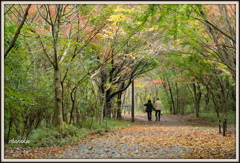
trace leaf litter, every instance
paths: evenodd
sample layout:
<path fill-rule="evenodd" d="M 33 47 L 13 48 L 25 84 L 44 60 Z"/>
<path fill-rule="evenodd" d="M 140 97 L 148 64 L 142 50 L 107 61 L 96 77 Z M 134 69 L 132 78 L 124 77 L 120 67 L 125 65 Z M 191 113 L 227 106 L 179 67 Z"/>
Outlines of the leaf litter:
<path fill-rule="evenodd" d="M 5 159 L 60 159 L 58 158 L 65 159 L 236 159 L 236 134 L 234 125 L 228 127 L 228 131 L 226 137 L 218 133 L 218 126 L 209 126 L 207 121 L 205 119 L 190 117 L 187 115 L 163 115 L 160 122 L 156 121 L 147 121 L 146 114 L 136 114 L 134 125 L 112 132 L 108 132 L 104 135 L 94 134 L 90 135 L 86 138 L 76 144 L 72 144 L 64 146 L 48 147 L 20 147 L 16 148 L 12 147 L 5 147 L 4 149 Z M 127 114 L 122 117 L 127 121 L 131 121 L 131 117 Z"/>

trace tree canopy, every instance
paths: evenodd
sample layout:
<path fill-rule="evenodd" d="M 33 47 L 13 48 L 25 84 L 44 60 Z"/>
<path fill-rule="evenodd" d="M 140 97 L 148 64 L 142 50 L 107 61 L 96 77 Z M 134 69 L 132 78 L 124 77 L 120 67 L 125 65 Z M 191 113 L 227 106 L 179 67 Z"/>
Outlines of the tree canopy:
<path fill-rule="evenodd" d="M 236 4 L 223 4 L 218 4 L 72 4 L 4 4 L 4 133 L 4 139 L 7 143 L 11 138 L 20 137 L 27 137 L 42 125 L 46 126 L 50 124 L 58 128 L 61 133 L 65 132 L 68 125 L 81 126 L 85 122 L 89 122 L 91 128 L 94 120 L 102 124 L 103 118 L 121 118 L 121 114 L 126 111 L 124 106 L 130 105 L 130 97 L 135 98 L 136 111 L 143 111 L 142 106 L 149 98 L 155 101 L 159 96 L 167 113 L 178 114 L 195 113 L 198 118 L 202 112 L 214 112 L 219 118 L 223 115 L 236 111 L 236 81 L 237 74 L 236 45 Z M 134 97 L 130 96 L 130 85 L 135 81 L 136 93 Z"/>

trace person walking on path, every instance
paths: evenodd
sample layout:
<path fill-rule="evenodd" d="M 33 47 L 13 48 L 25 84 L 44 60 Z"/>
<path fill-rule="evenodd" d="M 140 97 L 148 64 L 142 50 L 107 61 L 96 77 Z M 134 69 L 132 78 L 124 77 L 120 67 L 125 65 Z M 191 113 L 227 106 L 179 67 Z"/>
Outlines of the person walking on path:
<path fill-rule="evenodd" d="M 151 102 L 151 100 L 148 100 L 148 103 L 144 104 L 145 107 L 146 105 L 146 110 L 148 118 L 148 121 L 151 121 L 152 119 L 152 110 L 154 110 L 153 105 Z"/>
<path fill-rule="evenodd" d="M 154 104 L 155 113 L 156 119 L 156 121 L 160 121 L 160 117 L 162 109 L 162 104 L 160 100 L 159 99 L 158 97 L 157 100 Z"/>

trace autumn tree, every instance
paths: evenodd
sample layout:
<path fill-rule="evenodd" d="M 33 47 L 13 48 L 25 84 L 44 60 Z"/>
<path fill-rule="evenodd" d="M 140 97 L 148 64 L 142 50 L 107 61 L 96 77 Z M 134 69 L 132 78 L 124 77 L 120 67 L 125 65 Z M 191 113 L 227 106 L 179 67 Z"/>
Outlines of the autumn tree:
<path fill-rule="evenodd" d="M 236 80 L 236 5 L 228 4 L 220 4 L 216 5 L 203 5 L 203 7 L 199 7 L 198 13 L 200 17 L 195 18 L 198 20 L 206 26 L 208 33 L 213 41 L 213 45 L 208 45 L 205 43 L 206 47 L 211 51 L 215 53 L 220 60 L 220 62 L 227 66 L 228 71 L 230 72 L 234 80 Z"/>
<path fill-rule="evenodd" d="M 236 103 L 236 45 L 235 10 L 234 5 L 196 5 L 182 4 L 118 5 L 52 4 L 36 4 L 26 5 L 6 5 L 4 17 L 4 47 L 10 49 L 4 60 L 5 64 L 4 91 L 5 95 L 4 106 L 4 122 L 6 141 L 12 138 L 27 136 L 40 126 L 50 126 L 54 124 L 57 128 L 67 126 L 82 127 L 86 121 L 90 129 L 96 121 L 101 123 L 103 116 L 108 117 L 121 118 L 123 102 L 127 102 L 130 92 L 129 87 L 134 80 L 137 92 L 135 104 L 141 105 L 149 99 L 160 97 L 167 111 L 174 114 L 196 113 L 196 117 L 201 116 L 202 111 L 209 112 L 215 111 L 219 116 L 235 109 Z M 214 14 L 211 9 L 215 9 Z"/>
<path fill-rule="evenodd" d="M 30 32 L 27 28 L 27 20 L 32 18 L 30 13 L 25 20 L 17 39 L 14 44 L 13 48 L 9 51 L 7 56 L 4 60 L 4 84 L 4 91 L 5 95 L 4 102 L 4 114 L 5 120 L 4 127 L 6 127 L 6 133 L 5 138 L 6 142 L 13 137 L 22 136 L 20 137 L 28 136 L 32 130 L 37 128 L 42 120 L 47 120 L 51 118 L 49 112 L 48 108 L 52 108 L 51 92 L 50 94 L 51 85 L 49 81 L 48 75 L 53 75 L 48 71 L 48 66 L 46 65 L 44 60 L 38 54 L 37 49 L 26 46 L 29 43 L 26 38 L 30 35 L 26 35 L 26 31 Z M 22 18 L 21 14 L 28 5 L 5 5 L 8 10 L 5 14 L 5 30 L 4 35 L 6 42 L 4 43 L 8 45 L 12 40 L 11 36 L 14 36 L 17 28 L 19 28 L 18 23 Z M 38 46 L 35 41 L 32 41 L 32 46 L 34 45 Z M 31 12 L 32 7 L 27 12 Z M 43 90 L 43 85 L 47 87 Z"/>
<path fill-rule="evenodd" d="M 203 94 L 206 99 L 209 97 L 217 99 L 221 101 L 227 101 L 222 97 L 227 97 L 228 88 L 227 88 L 221 84 L 223 82 L 214 82 L 215 88 L 208 88 L 210 82 L 213 78 L 209 79 L 207 83 L 203 82 L 206 77 L 214 72 L 217 74 L 212 76 L 214 79 L 222 81 L 221 77 L 231 74 L 234 80 L 234 58 L 235 54 L 234 49 L 234 28 L 235 26 L 233 22 L 230 26 L 229 24 L 230 21 L 234 20 L 234 6 L 222 5 L 217 5 L 224 10 L 229 16 L 229 22 L 222 23 L 227 18 L 223 19 L 221 14 L 217 12 L 218 17 L 216 19 L 220 19 L 218 26 L 208 22 L 207 21 L 215 22 L 213 15 L 209 10 L 209 6 L 201 5 L 152 5 L 152 18 L 151 25 L 161 34 L 157 34 L 160 42 L 157 46 L 162 48 L 162 57 L 157 56 L 159 61 L 162 60 L 169 63 L 168 70 L 174 73 L 172 77 L 169 79 L 161 77 L 160 79 L 164 79 L 169 82 L 162 83 L 169 88 L 169 93 L 174 114 L 177 112 L 176 108 L 179 108 L 179 96 L 181 85 L 183 85 L 178 82 L 181 77 L 183 80 L 186 74 L 191 80 L 186 80 L 185 83 L 193 83 L 186 88 L 191 88 L 190 90 L 193 94 L 193 99 L 197 117 L 199 116 L 200 100 Z M 220 52 L 223 56 L 222 49 L 217 50 L 216 41 L 223 41 L 226 37 L 225 41 L 231 43 L 225 46 L 230 47 L 232 56 L 230 58 L 233 69 L 232 70 L 228 68 L 230 63 L 225 63 L 218 57 Z M 219 102 L 214 102 L 217 115 L 221 110 L 225 110 L 217 106 Z M 198 15 L 202 15 L 207 10 L 209 11 L 204 14 L 208 15 L 208 19 L 201 17 L 200 19 Z M 212 32 L 208 32 L 205 27 L 206 24 L 212 28 Z M 214 38 L 219 33 L 219 38 L 214 40 Z M 234 89 L 232 86 L 231 91 L 234 95 Z M 207 96 L 211 91 L 213 96 Z M 177 98 L 173 99 L 173 94 Z M 228 107 L 232 107 L 230 102 Z M 220 29 L 225 28 L 225 33 L 224 31 Z M 225 87 L 226 88 L 220 90 L 218 89 Z M 225 53 L 223 57 L 227 57 Z M 172 11 L 171 14 L 166 14 Z M 167 66 L 167 63 L 162 65 Z M 212 33 L 214 29 L 215 33 Z M 217 96 L 219 97 L 212 97 Z"/>
<path fill-rule="evenodd" d="M 36 22 L 30 21 L 28 23 L 30 27 L 30 30 L 33 34 L 38 39 L 42 49 L 49 62 L 52 66 L 54 71 L 55 109 L 54 108 L 53 123 L 57 126 L 61 126 L 63 122 L 63 102 L 63 83 L 66 78 L 69 68 L 64 69 L 65 73 L 62 79 L 61 76 L 61 65 L 67 61 L 69 65 L 77 55 L 79 55 L 86 46 L 93 38 L 99 31 L 102 27 L 99 25 L 94 27 L 90 21 L 92 21 L 91 16 L 94 10 L 95 6 L 92 6 L 83 10 L 84 5 L 67 5 L 58 4 L 54 5 L 35 5 L 35 16 Z M 87 15 L 87 10 L 89 11 L 90 15 Z M 91 25 L 93 27 L 88 27 Z"/>
<path fill-rule="evenodd" d="M 11 49 L 14 47 L 15 42 L 16 42 L 22 28 L 28 15 L 29 10 L 31 6 L 31 4 L 27 5 L 26 9 L 25 10 L 26 11 L 22 11 L 24 10 L 22 4 L 21 6 L 20 4 L 19 7 L 15 7 L 17 6 L 13 4 L 14 5 L 7 5 L 5 6 L 5 10 L 4 15 L 8 15 L 9 13 L 7 12 L 11 12 L 12 8 L 16 10 L 18 12 L 13 12 L 16 19 L 22 19 L 17 21 L 21 22 L 20 23 L 14 35 L 14 36 L 10 42 L 9 42 L 10 44 L 7 48 L 5 44 L 4 58 L 6 58 Z M 5 33 L 7 33 L 7 28 L 8 30 L 7 26 L 4 28 L 6 29 Z M 6 25 L 8 24 L 4 24 Z"/>
<path fill-rule="evenodd" d="M 111 99 L 116 95 L 118 95 L 118 112 L 117 117 L 120 117 L 121 96 L 122 92 L 126 90 L 132 82 L 137 76 L 145 71 L 153 68 L 154 62 L 143 56 L 147 54 L 142 50 L 146 43 L 145 39 L 140 42 L 141 39 L 143 39 L 144 35 L 142 35 L 140 30 L 143 28 L 149 14 L 150 13 L 147 6 L 131 5 L 130 6 L 124 5 L 117 5 L 114 10 L 115 14 L 111 15 L 108 20 L 110 23 L 103 31 L 102 39 L 103 49 L 100 50 L 101 53 L 98 56 L 102 62 L 107 63 L 107 64 L 101 66 L 91 78 L 95 79 L 99 86 L 99 89 L 105 98 L 105 102 L 103 102 L 103 106 L 106 106 L 106 109 L 108 117 L 111 117 L 112 110 L 111 107 Z M 143 16 L 139 16 L 134 13 L 137 12 L 143 12 Z"/>

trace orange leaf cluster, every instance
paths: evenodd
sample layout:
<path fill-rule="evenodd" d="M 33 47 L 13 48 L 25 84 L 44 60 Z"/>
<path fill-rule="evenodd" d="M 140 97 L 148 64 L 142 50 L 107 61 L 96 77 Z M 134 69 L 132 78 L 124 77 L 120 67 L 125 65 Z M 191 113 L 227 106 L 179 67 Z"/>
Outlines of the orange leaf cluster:
<path fill-rule="evenodd" d="M 167 81 L 165 81 L 161 79 L 157 79 L 159 80 L 154 80 L 150 82 L 150 85 L 157 84 L 165 83 Z"/>

